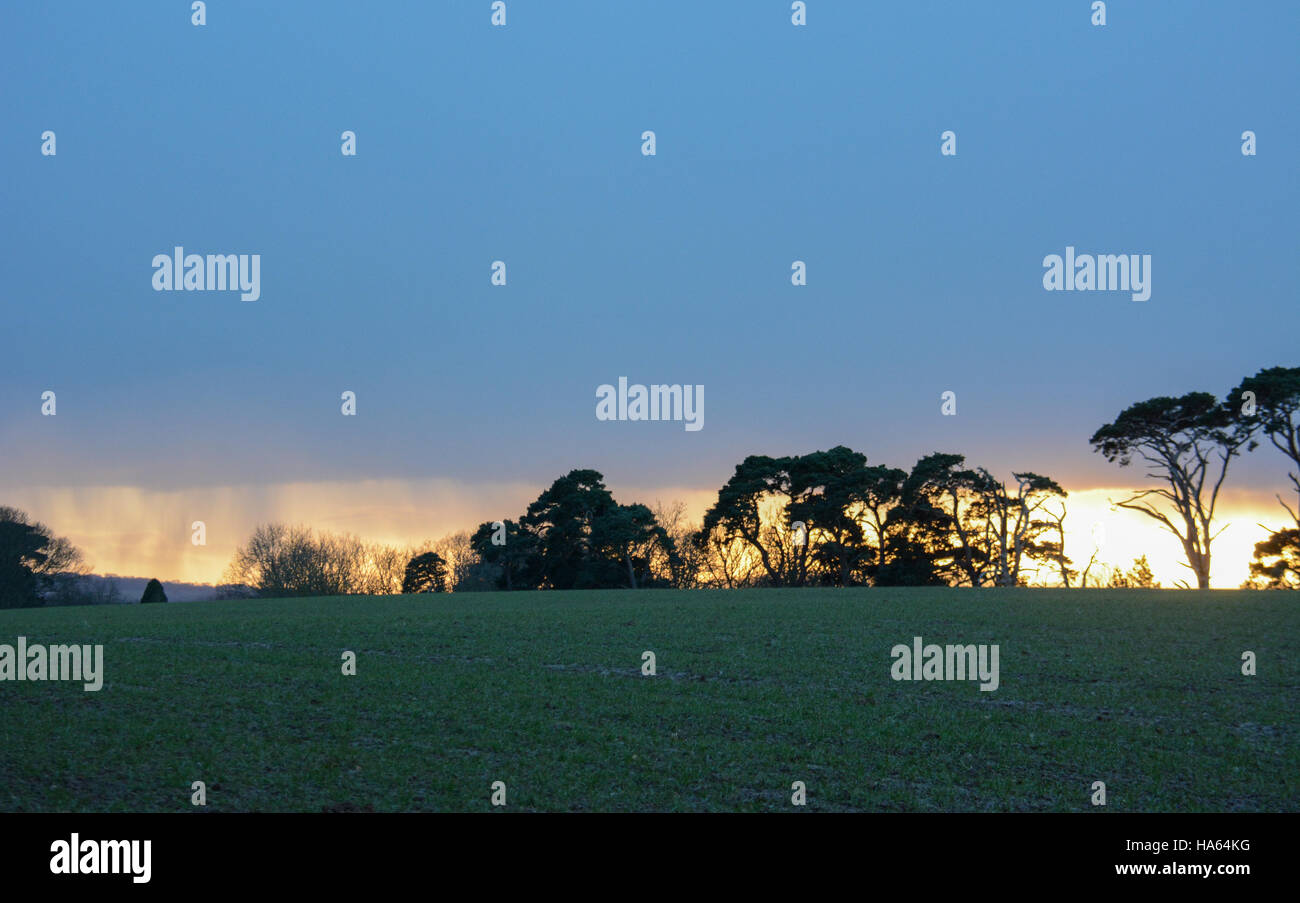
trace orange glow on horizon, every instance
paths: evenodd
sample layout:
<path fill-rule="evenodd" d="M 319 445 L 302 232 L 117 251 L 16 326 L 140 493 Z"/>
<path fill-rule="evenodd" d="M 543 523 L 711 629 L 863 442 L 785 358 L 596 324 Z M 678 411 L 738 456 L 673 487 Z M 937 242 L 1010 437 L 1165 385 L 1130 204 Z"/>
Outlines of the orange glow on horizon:
<path fill-rule="evenodd" d="M 491 520 L 517 517 L 543 488 L 532 484 L 465 485 L 443 479 L 305 483 L 160 491 L 129 487 L 24 488 L 4 492 L 5 503 L 20 507 L 80 548 L 95 573 L 200 583 L 219 583 L 232 555 L 257 524 L 273 521 L 306 524 L 325 531 L 354 533 L 365 540 L 404 546 L 414 545 Z M 1067 500 L 1066 553 L 1081 571 L 1099 540 L 1099 563 L 1127 571 L 1136 557 L 1146 554 L 1157 581 L 1169 588 L 1182 579 L 1195 586 L 1194 576 L 1182 562 L 1182 547 L 1172 535 L 1144 514 L 1110 507 L 1109 501 L 1128 497 L 1126 488 L 1071 490 Z M 1212 587 L 1235 588 L 1246 578 L 1255 543 L 1268 535 L 1259 523 L 1276 530 L 1290 522 L 1275 498 L 1267 492 L 1225 492 L 1219 503 L 1218 527 L 1229 525 L 1213 543 Z M 611 490 L 620 503 L 684 501 L 689 519 L 697 522 L 716 497 L 716 490 L 664 487 L 645 489 L 612 485 Z M 207 546 L 191 545 L 191 524 L 198 519 L 206 524 Z M 1056 574 L 1043 572 L 1035 582 L 1056 582 Z"/>

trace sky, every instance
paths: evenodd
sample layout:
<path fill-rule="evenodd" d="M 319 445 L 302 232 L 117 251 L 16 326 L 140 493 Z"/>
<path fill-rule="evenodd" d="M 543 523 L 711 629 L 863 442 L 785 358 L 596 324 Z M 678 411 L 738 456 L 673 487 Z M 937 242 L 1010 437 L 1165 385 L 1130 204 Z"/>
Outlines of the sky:
<path fill-rule="evenodd" d="M 16 504 L 79 544 L 97 571 L 212 581 L 256 523 L 275 519 L 411 542 L 518 513 L 545 485 L 573 468 L 599 469 L 620 502 L 685 499 L 697 515 L 746 454 L 796 454 L 843 444 L 900 468 L 933 451 L 957 452 L 1007 478 L 1014 469 L 1049 474 L 1073 492 L 1082 536 L 1103 517 L 1123 562 L 1147 550 L 1167 582 L 1180 575 L 1176 542 L 1104 501 L 1143 479 L 1093 454 L 1087 438 L 1135 400 L 1202 390 L 1221 395 L 1264 366 L 1296 366 L 1296 288 L 1299 5 L 1281 2 L 1109 2 L 1105 27 L 1091 26 L 1089 1 L 880 4 L 811 0 L 805 26 L 792 26 L 789 2 L 507 2 L 507 25 L 494 28 L 487 3 L 214 2 L 196 27 L 187 2 L 21 4 L 0 11 L 0 220 L 5 276 L 0 288 L 0 503 Z M 1235 552 L 1216 569 L 1217 585 L 1237 585 L 1261 518 L 1280 525 L 1286 459 L 1260 448 L 1229 473 Z M 1151 294 L 1045 291 L 1043 258 L 1071 246 L 1081 253 L 1151 255 Z M 704 425 L 597 420 L 596 388 L 619 381 L 704 386 Z M 153 290 L 154 256 L 187 253 L 260 255 L 260 294 Z M 207 523 L 208 547 L 190 545 L 192 521 Z M 1241 154 L 1243 130 L 1257 133 L 1257 155 Z M 794 260 L 807 264 L 807 285 L 791 285 Z M 944 131 L 956 133 L 956 156 L 940 154 Z M 355 392 L 356 416 L 341 414 L 342 392 Z M 956 393 L 957 414 L 942 416 L 940 396 Z M 340 153 L 345 129 L 356 133 L 356 155 Z M 56 155 L 41 154 L 44 131 L 56 132 Z M 45 391 L 56 393 L 56 416 L 41 414 Z M 491 284 L 496 260 L 506 263 L 506 285 Z M 642 154 L 644 131 L 655 131 L 655 155 Z"/>

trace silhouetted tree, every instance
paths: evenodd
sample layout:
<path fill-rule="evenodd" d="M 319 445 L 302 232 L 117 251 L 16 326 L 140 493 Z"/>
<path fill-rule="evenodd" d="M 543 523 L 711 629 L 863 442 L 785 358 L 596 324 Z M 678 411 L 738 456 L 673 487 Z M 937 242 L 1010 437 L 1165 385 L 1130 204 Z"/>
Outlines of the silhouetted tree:
<path fill-rule="evenodd" d="M 8 520 L 0 522 L 0 607 L 8 608 L 36 606 L 40 604 L 35 568 L 45 561 L 46 556 L 44 551 L 45 539 L 39 531 L 30 525 Z"/>
<path fill-rule="evenodd" d="M 447 588 L 449 592 L 459 591 L 463 588 L 468 588 L 473 567 L 480 561 L 472 546 L 470 533 L 463 530 L 445 535 L 432 544 L 431 550 L 436 552 L 445 560 L 447 571 Z"/>
<path fill-rule="evenodd" d="M 1017 482 L 1017 491 L 1011 494 L 1004 483 L 996 479 L 985 469 L 979 467 L 981 497 L 978 510 L 984 521 L 984 530 L 993 564 L 993 584 L 1000 586 L 1017 586 L 1025 583 L 1023 570 L 1026 561 L 1061 562 L 1061 547 L 1050 535 L 1059 525 L 1043 507 L 1049 499 L 1066 497 L 1066 491 L 1052 479 L 1032 472 L 1012 473 Z"/>
<path fill-rule="evenodd" d="M 1160 588 L 1160 583 L 1155 580 L 1146 555 L 1144 554 L 1134 560 L 1133 566 L 1129 572 L 1129 578 L 1132 586 L 1138 588 Z"/>
<path fill-rule="evenodd" d="M 651 570 L 658 581 L 677 589 L 693 589 L 707 584 L 705 574 L 707 567 L 705 550 L 693 542 L 693 538 L 698 527 L 687 522 L 685 502 L 679 500 L 666 504 L 657 503 L 652 511 L 655 520 L 664 530 L 673 554 L 655 554 L 651 561 Z"/>
<path fill-rule="evenodd" d="M 904 484 L 908 475 L 904 470 L 876 465 L 867 468 L 862 483 L 858 517 L 874 535 L 874 541 L 863 540 L 874 550 L 875 560 L 864 565 L 864 577 L 869 577 L 873 583 L 878 583 L 878 575 L 885 565 L 887 552 L 891 544 L 889 537 L 889 512 L 900 503 Z"/>
<path fill-rule="evenodd" d="M 246 544 L 238 548 L 227 571 L 225 582 L 255 587 L 260 597 L 324 596 L 367 593 L 374 584 L 365 545 L 356 536 L 315 532 L 304 526 L 291 527 L 281 524 L 259 525 Z"/>
<path fill-rule="evenodd" d="M 905 491 L 924 499 L 930 510 L 921 512 L 921 522 L 927 534 L 927 553 L 940 576 L 947 582 L 978 587 L 992 580 L 994 557 L 991 540 L 984 529 L 988 516 L 987 499 L 995 490 L 996 482 L 984 471 L 966 469 L 964 455 L 935 453 L 920 459 L 905 485 Z"/>
<path fill-rule="evenodd" d="M 793 500 L 790 470 L 792 459 L 756 455 L 747 457 L 737 466 L 733 475 L 719 491 L 717 500 L 706 513 L 696 541 L 702 544 L 715 532 L 720 541 L 741 543 L 756 555 L 767 582 L 775 587 L 799 581 L 801 574 L 798 565 L 807 555 L 806 544 L 801 550 L 796 544 L 797 538 L 790 529 L 789 508 Z"/>
<path fill-rule="evenodd" d="M 898 503 L 889 510 L 885 520 L 886 551 L 884 564 L 877 569 L 875 585 L 928 586 L 945 585 L 954 574 L 957 552 L 953 539 L 953 515 L 944 507 L 946 499 L 960 500 L 960 484 L 967 479 L 957 468 L 964 460 L 962 456 L 934 453 L 919 460 L 902 484 Z M 979 567 L 972 550 L 962 550 L 967 575 Z"/>
<path fill-rule="evenodd" d="M 402 584 L 402 594 L 428 593 L 440 593 L 446 591 L 446 566 L 444 560 L 437 553 L 430 551 L 415 556 L 407 563 Z"/>
<path fill-rule="evenodd" d="M 162 584 L 155 577 L 147 583 L 140 601 L 141 604 L 160 603 L 165 603 L 168 601 Z"/>
<path fill-rule="evenodd" d="M 1154 580 L 1154 576 L 1145 554 L 1134 560 L 1133 567 L 1126 573 L 1117 568 L 1112 573 L 1108 584 L 1110 588 L 1159 588 L 1161 584 Z"/>
<path fill-rule="evenodd" d="M 600 560 L 615 560 L 625 568 L 627 588 L 635 589 L 651 585 L 650 563 L 657 553 L 671 560 L 677 555 L 672 541 L 649 508 L 641 504 L 616 505 L 597 518 L 593 525 L 592 535 L 595 555 Z"/>
<path fill-rule="evenodd" d="M 382 543 L 363 543 L 365 563 L 364 576 L 361 582 L 361 592 L 370 595 L 391 595 L 401 593 L 405 565 L 413 555 L 413 551 Z"/>
<path fill-rule="evenodd" d="M 1255 376 L 1246 378 L 1229 396 L 1226 403 L 1230 410 L 1239 410 L 1238 420 L 1247 431 L 1263 433 L 1273 446 L 1289 458 L 1294 467 L 1288 474 L 1293 490 L 1300 496 L 1300 368 L 1273 367 L 1259 371 Z M 1300 529 L 1300 503 L 1293 509 L 1279 495 L 1278 500 Z"/>
<path fill-rule="evenodd" d="M 1079 576 L 1079 572 L 1074 568 L 1072 560 L 1066 555 L 1065 546 L 1066 537 L 1064 525 L 1067 514 L 1066 506 L 1062 502 L 1059 512 L 1045 507 L 1044 512 L 1050 524 L 1055 530 L 1057 538 L 1053 541 L 1045 538 L 1040 542 L 1046 555 L 1057 567 L 1063 586 L 1069 588 L 1074 578 Z"/>
<path fill-rule="evenodd" d="M 762 571 L 757 555 L 751 547 L 735 540 L 727 538 L 721 527 L 716 527 L 706 534 L 701 527 L 690 536 L 690 544 L 694 555 L 701 564 L 703 571 L 700 582 L 707 587 L 731 589 L 755 586 Z"/>
<path fill-rule="evenodd" d="M 1265 588 L 1286 589 L 1300 589 L 1300 529 L 1284 529 L 1274 533 L 1266 540 L 1256 544 L 1250 570 L 1248 585 Z"/>
<path fill-rule="evenodd" d="M 602 475 L 595 470 L 575 470 L 558 479 L 531 504 L 520 521 L 520 527 L 535 538 L 538 585 L 544 588 L 567 589 L 600 588 L 619 585 L 622 562 L 608 555 L 606 538 L 600 535 L 602 523 L 618 506 L 604 484 Z"/>
<path fill-rule="evenodd" d="M 536 538 L 512 520 L 496 522 L 485 522 L 476 529 L 469 541 L 471 549 L 478 557 L 480 565 L 471 567 L 470 579 L 491 581 L 498 589 L 511 590 L 537 589 L 539 565 Z"/>
<path fill-rule="evenodd" d="M 862 509 L 872 500 L 878 477 L 877 469 L 867 467 L 867 456 L 841 445 L 826 451 L 818 451 L 790 459 L 788 467 L 791 500 L 784 517 L 788 524 L 802 524 L 801 545 L 797 545 L 793 560 L 793 584 L 803 584 L 812 573 L 820 583 L 838 586 L 848 586 L 863 579 L 876 551 L 867 541 Z"/>
<path fill-rule="evenodd" d="M 1136 455 L 1147 464 L 1146 476 L 1166 483 L 1161 487 L 1137 491 L 1129 498 L 1114 504 L 1141 513 L 1155 520 L 1180 540 L 1187 559 L 1186 565 L 1195 573 L 1199 589 L 1209 588 L 1212 541 L 1221 531 L 1212 532 L 1216 504 L 1230 461 L 1249 440 L 1249 431 L 1241 428 L 1224 406 L 1208 393 L 1192 392 L 1178 398 L 1159 397 L 1139 402 L 1122 411 L 1115 421 L 1096 430 L 1089 443 L 1108 460 L 1126 467 Z M 1154 496 L 1172 504 L 1172 516 L 1147 501 Z"/>
<path fill-rule="evenodd" d="M 671 585 L 671 573 L 677 560 L 674 542 L 645 505 L 619 505 L 604 485 L 602 474 L 593 470 L 572 470 L 541 493 L 517 523 L 508 520 L 482 523 L 469 538 L 469 547 L 478 559 L 466 575 L 477 582 L 480 569 L 491 568 L 495 572 L 492 579 L 503 589 L 569 589 L 662 586 Z"/>
<path fill-rule="evenodd" d="M 31 520 L 25 512 L 8 506 L 0 506 L 0 608 L 41 606 L 46 594 L 55 592 L 65 585 L 74 585 L 86 571 L 81 554 L 68 540 L 56 536 L 43 524 Z"/>

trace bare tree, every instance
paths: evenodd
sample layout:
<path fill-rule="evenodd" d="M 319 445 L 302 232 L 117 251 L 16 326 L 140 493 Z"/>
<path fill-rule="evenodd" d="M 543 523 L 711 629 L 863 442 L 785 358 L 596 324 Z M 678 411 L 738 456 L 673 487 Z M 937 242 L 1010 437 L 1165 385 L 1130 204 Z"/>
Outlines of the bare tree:
<path fill-rule="evenodd" d="M 1080 575 L 1080 586 L 1084 588 L 1088 587 L 1088 579 L 1094 565 L 1098 563 L 1098 558 L 1101 551 L 1102 540 L 1098 538 L 1098 528 L 1102 526 L 1099 524 L 1094 524 L 1092 535 L 1093 541 L 1093 549 L 1089 557 L 1088 561 Z M 1104 583 L 1100 579 L 1092 585 L 1096 587 L 1104 586 Z M 1101 570 L 1105 570 L 1105 565 L 1101 564 Z"/>
<path fill-rule="evenodd" d="M 1072 562 L 1066 554 L 1065 547 L 1065 530 L 1064 525 L 1067 513 L 1066 505 L 1062 501 L 1059 512 L 1044 507 L 1044 512 L 1052 526 L 1055 527 L 1058 537 L 1052 558 L 1058 569 L 1063 586 L 1069 588 L 1074 577 L 1079 573 L 1071 567 Z"/>
<path fill-rule="evenodd" d="M 398 547 L 379 543 L 373 543 L 366 546 L 367 563 L 364 580 L 365 590 L 368 594 L 379 595 L 395 595 L 401 593 L 405 566 L 410 556 L 406 554 L 406 550 Z"/>
<path fill-rule="evenodd" d="M 1023 581 L 1022 567 L 1026 559 L 1059 559 L 1055 543 L 1042 541 L 1042 536 L 1052 528 L 1053 522 L 1037 515 L 1050 498 L 1065 498 L 1066 492 L 1052 479 L 1031 472 L 1013 473 L 1019 487 L 1014 494 L 1009 493 L 1005 484 L 995 478 L 985 468 L 978 468 L 975 484 L 982 490 L 978 509 L 984 520 L 986 543 L 994 572 L 993 583 L 998 586 L 1019 586 Z"/>
<path fill-rule="evenodd" d="M 373 587 L 373 578 L 368 573 L 368 559 L 366 546 L 355 535 L 317 534 L 308 527 L 267 524 L 256 527 L 246 544 L 238 548 L 227 570 L 225 582 L 252 585 L 262 597 L 342 595 L 364 593 Z"/>
<path fill-rule="evenodd" d="M 703 567 L 701 581 L 703 585 L 713 588 L 739 588 L 755 585 L 757 575 L 764 573 L 758 554 L 746 543 L 738 539 L 729 538 L 724 530 L 716 528 L 708 534 L 697 534 L 693 541 L 698 543 L 703 553 L 701 560 Z"/>
<path fill-rule="evenodd" d="M 704 550 L 692 541 L 699 526 L 687 521 L 685 503 L 679 499 L 666 504 L 657 502 L 651 510 L 655 519 L 663 528 L 675 552 L 675 556 L 669 555 L 657 544 L 651 548 L 651 575 L 677 589 L 695 588 L 701 585 L 701 574 L 704 569 Z"/>
<path fill-rule="evenodd" d="M 445 563 L 447 572 L 446 580 L 448 591 L 455 592 L 457 587 L 466 581 L 472 568 L 479 563 L 479 557 L 472 547 L 471 534 L 467 531 L 459 531 L 445 535 L 424 550 L 436 552 Z"/>

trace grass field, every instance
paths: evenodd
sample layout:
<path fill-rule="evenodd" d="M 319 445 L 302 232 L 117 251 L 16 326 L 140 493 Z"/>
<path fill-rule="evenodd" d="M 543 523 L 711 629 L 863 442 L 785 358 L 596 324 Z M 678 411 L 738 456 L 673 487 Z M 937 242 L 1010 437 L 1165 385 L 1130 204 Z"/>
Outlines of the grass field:
<path fill-rule="evenodd" d="M 104 644 L 105 680 L 98 694 L 70 682 L 0 682 L 0 811 L 490 810 L 490 784 L 507 783 L 507 810 L 1058 811 L 1295 811 L 1300 808 L 1300 598 L 1285 592 L 869 589 L 706 592 L 573 592 L 311 599 L 0 611 L 0 642 Z M 988 693 L 971 681 L 893 681 L 889 649 L 918 635 L 928 642 L 1000 645 L 1000 688 Z M 208 784 L 207 809 L 190 806 L 192 780 Z M 807 807 L 791 806 L 793 781 L 807 783 Z M 357 676 L 341 674 L 342 651 L 357 652 Z M 1107 807 L 1091 806 L 1091 784 L 1106 782 Z M 1258 655 L 1258 675 L 1240 673 L 1245 649 Z M 657 676 L 640 674 L 645 650 L 656 653 Z"/>

